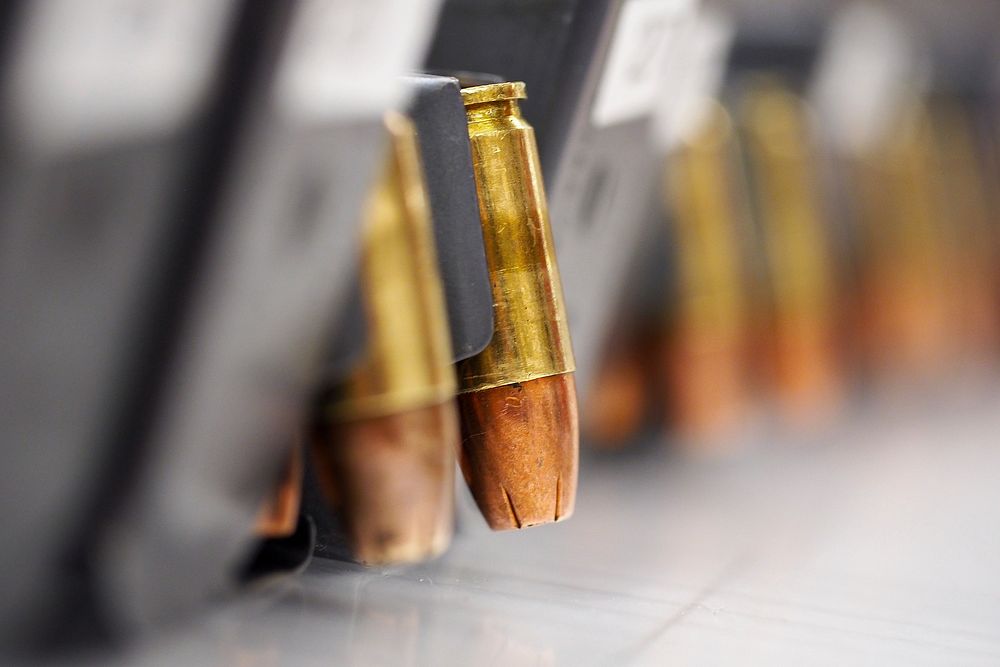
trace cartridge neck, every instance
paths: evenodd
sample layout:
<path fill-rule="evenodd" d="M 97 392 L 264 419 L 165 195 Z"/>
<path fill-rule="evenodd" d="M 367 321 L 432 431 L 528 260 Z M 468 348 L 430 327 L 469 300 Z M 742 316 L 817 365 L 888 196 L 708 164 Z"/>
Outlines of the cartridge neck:
<path fill-rule="evenodd" d="M 524 84 L 520 82 L 505 82 L 465 88 L 461 91 L 469 122 L 510 118 L 521 118 L 519 100 L 526 97 Z"/>

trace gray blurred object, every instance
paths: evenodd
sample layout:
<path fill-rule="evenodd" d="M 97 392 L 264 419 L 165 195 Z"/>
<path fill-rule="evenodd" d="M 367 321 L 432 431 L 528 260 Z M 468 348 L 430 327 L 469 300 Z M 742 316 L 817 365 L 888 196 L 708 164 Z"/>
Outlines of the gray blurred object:
<path fill-rule="evenodd" d="M 29 629 L 50 647 L 79 636 L 117 636 L 148 628 L 231 588 L 252 547 L 254 518 L 299 431 L 308 394 L 321 379 L 333 326 L 346 298 L 360 205 L 381 150 L 380 116 L 400 98 L 396 78 L 418 59 L 436 2 L 305 0 L 293 3 L 204 3 L 197 0 L 48 0 L 23 4 L 8 67 L 0 70 L 4 90 L 0 230 L 0 370 L 7 382 L 2 428 L 5 543 L 0 578 L 0 622 L 6 639 L 21 639 Z M 229 30 L 235 35 L 229 58 L 220 57 Z M 210 97 L 216 114 L 205 114 Z"/>
<path fill-rule="evenodd" d="M 961 84 L 966 77 L 982 77 L 996 62 L 996 29 L 1000 22 L 1000 4 L 994 0 L 952 0 L 948 2 L 937 0 L 770 0 L 764 3 L 757 0 L 716 0 L 732 11 L 739 24 L 741 35 L 751 35 L 758 39 L 774 38 L 786 41 L 795 35 L 810 35 L 823 31 L 835 13 L 865 13 L 870 16 L 887 13 L 900 23 L 900 29 L 913 33 L 917 43 L 928 46 L 934 53 L 936 67 L 947 70 L 946 77 Z M 860 35 L 862 43 L 865 35 Z"/>
<path fill-rule="evenodd" d="M 80 3 L 69 0 L 38 0 L 8 11 L 0 83 L 0 369 L 5 388 L 0 412 L 0 482 L 6 508 L 2 518 L 3 548 L 0 552 L 0 630 L 5 644 L 20 639 L 52 615 L 72 616 L 61 608 L 78 592 L 73 543 L 98 504 L 120 414 L 136 364 L 151 341 L 149 322 L 161 306 L 162 276 L 171 271 L 170 261 L 193 230 L 176 219 L 196 185 L 190 177 L 206 157 L 201 147 L 212 95 L 236 2 L 127 0 Z"/>
<path fill-rule="evenodd" d="M 233 163 L 221 189 L 213 237 L 149 433 L 151 453 L 137 472 L 130 497 L 121 503 L 97 550 L 98 579 L 115 629 L 139 629 L 235 584 L 236 571 L 252 546 L 254 518 L 302 428 L 309 395 L 322 381 L 337 316 L 345 304 L 357 250 L 361 206 L 382 153 L 381 113 L 397 104 L 402 92 L 396 78 L 419 58 L 434 12 L 436 1 L 386 0 L 379 2 L 318 0 L 284 4 L 290 15 L 287 29 L 266 44 L 268 60 L 252 94 L 252 113 L 239 135 Z"/>
<path fill-rule="evenodd" d="M 995 0 L 955 0 L 945 3 L 934 0 L 883 0 L 882 4 L 899 20 L 913 29 L 918 40 L 928 45 L 934 60 L 935 87 L 960 92 L 981 87 L 983 81 L 990 78 L 998 61 L 997 29 L 1000 24 L 1000 3 Z"/>
<path fill-rule="evenodd" d="M 1000 383 L 985 378 L 979 383 L 950 385 L 928 395 L 909 395 L 900 402 L 870 404 L 826 438 L 808 439 L 766 428 L 751 428 L 750 455 L 725 463 L 681 462 L 658 437 L 630 453 L 584 467 L 576 517 L 545 530 L 480 534 L 456 542 L 448 556 L 416 567 L 375 569 L 316 560 L 298 583 L 242 599 L 178 635 L 146 643 L 126 655 L 106 658 L 102 666 L 165 665 L 340 665 L 598 667 L 618 666 L 993 665 L 1000 663 L 1000 540 L 993 528 L 1000 521 L 999 448 L 1000 413 L 995 409 Z"/>
<path fill-rule="evenodd" d="M 814 34 L 821 30 L 831 11 L 843 4 L 842 0 L 769 0 L 765 3 L 758 0 L 714 0 L 719 7 L 732 14 L 739 27 L 740 34 L 748 37 L 755 41 L 787 40 L 797 35 Z M 911 0 L 902 0 L 905 4 Z"/>

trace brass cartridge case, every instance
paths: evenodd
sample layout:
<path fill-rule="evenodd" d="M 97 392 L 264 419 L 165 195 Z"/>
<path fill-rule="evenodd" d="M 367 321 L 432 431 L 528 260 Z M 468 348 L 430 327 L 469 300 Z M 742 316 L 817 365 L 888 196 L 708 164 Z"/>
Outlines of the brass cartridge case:
<path fill-rule="evenodd" d="M 741 282 L 740 255 L 737 236 L 738 215 L 734 196 L 732 165 L 737 156 L 734 147 L 734 132 L 729 115 L 719 104 L 713 104 L 703 128 L 680 148 L 668 172 L 665 190 L 676 213 L 677 241 L 683 250 L 678 255 L 681 286 L 678 305 L 686 321 L 705 333 L 731 339 L 740 337 L 745 317 L 745 294 Z"/>
<path fill-rule="evenodd" d="M 836 404 L 841 385 L 835 326 L 838 316 L 828 232 L 822 219 L 805 106 L 802 100 L 771 80 L 762 80 L 755 85 L 744 100 L 743 121 L 757 212 L 760 220 L 771 302 L 765 339 L 769 365 L 779 400 L 791 419 L 799 421 L 829 416 Z"/>
<path fill-rule="evenodd" d="M 368 346 L 363 360 L 343 383 L 333 388 L 325 407 L 324 419 L 314 440 L 318 477 L 331 502 L 338 508 L 357 559 L 368 564 L 418 561 L 441 553 L 449 543 L 452 530 L 455 455 L 458 448 L 458 421 L 454 398 L 456 385 L 441 282 L 437 269 L 429 216 L 414 129 L 408 119 L 393 113 L 385 119 L 391 143 L 387 168 L 368 199 L 363 228 L 361 277 L 368 325 Z"/>
<path fill-rule="evenodd" d="M 328 415 L 337 420 L 379 416 L 443 402 L 454 397 L 457 388 L 443 293 L 437 267 L 430 225 L 430 212 L 420 168 L 415 132 L 409 120 L 395 114 L 386 117 L 392 143 L 390 164 L 368 201 L 363 233 L 362 274 L 366 316 L 369 326 L 365 361 L 356 368 L 328 408 Z"/>
<path fill-rule="evenodd" d="M 567 518 L 573 512 L 578 466 L 578 425 L 575 389 L 572 376 L 575 367 L 534 133 L 521 114 L 518 101 L 526 96 L 523 82 L 507 82 L 463 89 L 484 240 L 494 302 L 494 336 L 483 352 L 458 364 L 463 435 L 462 465 L 474 497 L 492 529 L 520 528 Z"/>
<path fill-rule="evenodd" d="M 521 115 L 517 100 L 525 97 L 524 83 L 515 82 L 465 88 L 462 93 L 467 112 L 481 219 L 494 299 L 494 337 L 483 352 L 457 365 L 461 392 L 475 391 L 574 371 L 575 367 L 534 132 Z"/>

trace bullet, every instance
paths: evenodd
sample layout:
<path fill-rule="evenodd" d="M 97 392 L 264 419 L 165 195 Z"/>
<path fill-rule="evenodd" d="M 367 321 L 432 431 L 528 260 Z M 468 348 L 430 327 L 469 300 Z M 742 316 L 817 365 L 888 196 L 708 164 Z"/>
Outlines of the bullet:
<path fill-rule="evenodd" d="M 519 81 L 463 88 L 484 241 L 494 303 L 494 333 L 490 343 L 481 353 L 457 364 L 462 435 L 461 461 L 463 474 L 485 519 L 493 530 L 517 529 L 566 519 L 573 513 L 577 481 L 579 435 L 573 357 L 534 132 L 521 115 L 518 100 L 525 98 L 525 85 Z"/>
<path fill-rule="evenodd" d="M 654 348 L 651 341 L 656 339 L 638 323 L 630 323 L 626 328 L 613 334 L 592 387 L 589 391 L 582 412 L 582 428 L 586 442 L 601 450 L 614 450 L 624 448 L 639 435 L 650 409 L 654 380 L 650 365 Z"/>
<path fill-rule="evenodd" d="M 459 436 L 455 398 L 456 384 L 441 281 L 437 269 L 428 208 L 414 131 L 409 119 L 393 113 L 385 118 L 391 145 L 387 168 L 368 199 L 363 228 L 361 279 L 368 325 L 367 347 L 364 358 L 345 381 L 332 388 L 322 403 L 322 415 L 313 442 L 319 481 L 333 507 L 339 512 L 356 559 L 368 565 L 413 562 L 436 556 L 448 547 L 453 527 L 454 469 Z"/>
<path fill-rule="evenodd" d="M 965 362 L 978 363 L 994 355 L 1000 336 L 1000 313 L 995 268 L 998 264 L 998 236 L 990 211 L 988 169 L 985 152 L 980 150 L 984 137 L 978 132 L 970 109 L 958 100 L 946 97 L 931 106 L 931 117 L 935 131 L 936 159 L 935 180 L 938 185 L 938 209 L 942 214 L 941 226 L 949 233 L 949 275 L 953 278 L 951 303 L 953 311 L 954 340 L 960 343 L 961 349 L 957 351 Z"/>
<path fill-rule="evenodd" d="M 255 528 L 256 534 L 263 538 L 276 538 L 287 537 L 293 534 L 296 528 L 301 504 L 304 467 L 303 456 L 300 445 L 296 444 L 292 449 L 277 485 L 272 494 L 266 498 L 259 511 Z"/>
<path fill-rule="evenodd" d="M 861 274 L 862 295 L 861 336 L 866 360 L 874 369 L 890 379 L 920 379 L 937 376 L 948 362 L 950 339 L 948 274 L 943 250 L 944 244 L 937 208 L 932 124 L 926 106 L 918 101 L 907 106 L 893 125 L 882 145 L 859 161 L 855 172 L 861 215 L 860 234 L 863 248 Z"/>
<path fill-rule="evenodd" d="M 743 101 L 742 116 L 756 209 L 759 217 L 770 303 L 764 308 L 766 314 L 762 319 L 768 372 L 784 415 L 791 423 L 809 425 L 832 417 L 841 389 L 835 324 L 838 316 L 830 242 L 821 214 L 805 103 L 774 80 L 763 79 L 754 83 Z"/>
<path fill-rule="evenodd" d="M 674 211 L 677 270 L 677 287 L 670 301 L 671 325 L 663 345 L 663 359 L 669 426 L 681 435 L 683 443 L 699 450 L 716 449 L 733 440 L 732 435 L 746 415 L 748 395 L 746 352 L 748 330 L 745 287 L 738 230 L 739 218 L 733 172 L 738 156 L 731 119 L 721 105 L 712 104 L 699 131 L 678 148 L 664 177 L 668 208 Z"/>

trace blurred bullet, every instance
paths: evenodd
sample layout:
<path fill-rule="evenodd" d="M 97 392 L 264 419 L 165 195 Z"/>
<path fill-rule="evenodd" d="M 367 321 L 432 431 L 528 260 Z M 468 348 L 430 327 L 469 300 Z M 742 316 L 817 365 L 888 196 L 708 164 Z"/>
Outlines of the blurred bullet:
<path fill-rule="evenodd" d="M 861 277 L 862 321 L 861 335 L 868 364 L 883 375 L 892 378 L 918 378 L 938 375 L 950 357 L 950 277 L 946 267 L 945 242 L 937 209 L 933 133 L 930 117 L 924 104 L 918 101 L 908 106 L 896 121 L 882 145 L 858 165 L 857 186 L 860 197 L 862 253 Z"/>
<path fill-rule="evenodd" d="M 810 424 L 829 419 L 837 406 L 842 387 L 835 332 L 839 315 L 828 234 L 821 215 L 807 111 L 803 101 L 772 79 L 760 79 L 752 84 L 743 100 L 741 118 L 746 139 L 744 146 L 748 159 L 755 206 L 759 218 L 769 291 L 769 314 L 763 319 L 765 352 L 769 374 L 785 416 L 792 423 Z"/>
<path fill-rule="evenodd" d="M 681 435 L 684 442 L 702 449 L 715 448 L 733 440 L 732 436 L 745 416 L 748 393 L 745 356 L 747 335 L 745 283 L 741 263 L 733 168 L 738 156 L 732 124 L 727 112 L 718 104 L 713 104 L 698 132 L 685 142 L 668 165 L 664 186 L 668 209 L 674 209 L 678 285 L 671 299 L 670 331 L 666 334 L 662 348 L 669 427 Z"/>
<path fill-rule="evenodd" d="M 436 263 L 428 209 L 413 126 L 406 118 L 393 113 L 385 119 L 391 142 L 389 163 L 369 199 L 364 220 L 361 276 L 368 324 L 368 346 L 365 358 L 344 383 L 331 390 L 314 442 L 318 477 L 330 501 L 340 514 L 357 560 L 370 565 L 419 561 L 439 554 L 449 545 L 453 522 L 454 468 L 459 435 L 454 398 L 456 386 L 442 289 Z"/>
<path fill-rule="evenodd" d="M 650 411 L 654 387 L 653 371 L 649 361 L 655 357 L 655 346 L 651 344 L 652 335 L 639 331 L 637 323 L 631 322 L 625 330 L 613 334 L 586 400 L 582 412 L 582 429 L 587 442 L 600 449 L 610 450 L 623 448 L 638 436 Z"/>
<path fill-rule="evenodd" d="M 1000 309 L 997 302 L 998 292 L 996 268 L 999 263 L 997 229 L 990 217 L 986 158 L 976 150 L 981 140 L 968 109 L 956 99 L 942 99 L 931 106 L 931 116 L 935 131 L 936 159 L 935 179 L 938 183 L 938 209 L 943 217 L 941 225 L 950 235 L 949 272 L 952 277 L 953 336 L 961 343 L 960 353 L 963 360 L 975 363 L 993 355 L 1000 339 Z"/>
<path fill-rule="evenodd" d="M 523 82 L 466 87 L 462 93 L 467 112 L 483 234 L 494 300 L 494 336 L 485 351 L 458 364 L 462 429 L 462 469 L 474 497 L 489 526 L 495 530 L 516 529 L 566 519 L 574 510 L 578 461 L 578 422 L 575 387 L 572 373 L 575 368 L 533 128 L 522 118 L 518 101 L 526 96 Z"/>

